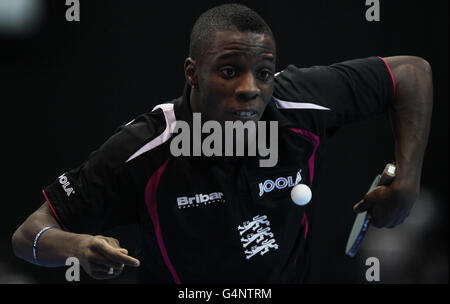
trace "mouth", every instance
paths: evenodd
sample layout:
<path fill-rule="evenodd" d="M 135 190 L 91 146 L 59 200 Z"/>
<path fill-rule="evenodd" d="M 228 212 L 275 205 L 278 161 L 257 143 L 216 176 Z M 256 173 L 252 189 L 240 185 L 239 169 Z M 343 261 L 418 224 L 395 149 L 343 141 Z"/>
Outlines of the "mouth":
<path fill-rule="evenodd" d="M 237 117 L 241 119 L 251 119 L 257 117 L 258 113 L 258 111 L 250 109 L 246 109 L 244 110 L 240 110 L 232 111 L 232 114 Z"/>

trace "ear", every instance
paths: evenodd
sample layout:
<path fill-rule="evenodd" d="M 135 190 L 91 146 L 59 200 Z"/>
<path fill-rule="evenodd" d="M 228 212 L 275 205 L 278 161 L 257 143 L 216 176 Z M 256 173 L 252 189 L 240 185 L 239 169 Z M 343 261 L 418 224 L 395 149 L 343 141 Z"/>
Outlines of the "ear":
<path fill-rule="evenodd" d="M 189 84 L 193 89 L 197 87 L 198 84 L 197 79 L 197 72 L 198 70 L 196 61 L 190 57 L 189 57 L 185 60 L 184 67 L 186 80 L 187 80 Z"/>

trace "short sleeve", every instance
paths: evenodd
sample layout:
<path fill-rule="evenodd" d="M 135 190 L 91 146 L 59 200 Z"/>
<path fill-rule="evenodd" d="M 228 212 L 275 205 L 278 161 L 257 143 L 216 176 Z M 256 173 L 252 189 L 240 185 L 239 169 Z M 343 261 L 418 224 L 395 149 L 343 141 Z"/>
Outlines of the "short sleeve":
<path fill-rule="evenodd" d="M 308 68 L 300 68 L 290 65 L 277 76 L 274 91 L 274 96 L 278 101 L 278 107 L 290 111 L 289 115 L 295 118 L 296 114 L 302 116 L 306 111 L 310 113 L 314 123 L 324 130 L 333 129 L 348 124 L 362 121 L 379 115 L 387 111 L 395 94 L 395 82 L 388 65 L 381 57 L 371 57 L 367 58 L 351 60 L 327 66 L 315 66 Z"/>
<path fill-rule="evenodd" d="M 57 219 L 66 230 L 79 233 L 96 233 L 107 230 L 116 226 L 137 222 L 138 217 L 136 193 L 131 171 L 127 169 L 127 159 L 145 142 L 161 133 L 164 128 L 164 118 L 152 117 L 141 116 L 128 125 L 120 127 L 117 132 L 95 151 L 90 154 L 87 160 L 78 167 L 68 171 L 61 175 L 43 190 L 44 195 Z"/>

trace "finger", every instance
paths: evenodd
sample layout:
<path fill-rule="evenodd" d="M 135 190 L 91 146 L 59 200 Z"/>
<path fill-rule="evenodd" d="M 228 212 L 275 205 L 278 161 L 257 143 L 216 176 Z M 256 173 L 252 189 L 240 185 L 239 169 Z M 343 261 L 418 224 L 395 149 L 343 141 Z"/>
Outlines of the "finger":
<path fill-rule="evenodd" d="M 385 228 L 391 229 L 396 227 L 398 225 L 397 222 L 395 222 L 392 224 L 386 225 Z"/>
<path fill-rule="evenodd" d="M 371 220 L 372 227 L 373 226 L 377 228 L 383 228 L 387 226 L 390 222 L 387 217 L 383 210 L 379 208 L 374 208 L 370 210 Z"/>
<path fill-rule="evenodd" d="M 92 251 L 92 255 L 88 258 L 88 262 L 91 264 L 103 265 L 108 268 L 111 267 L 117 269 L 121 268 L 123 263 L 113 261 L 109 259 L 103 254 L 102 254 L 101 250 L 97 249 L 96 251 Z"/>
<path fill-rule="evenodd" d="M 391 229 L 396 227 L 397 226 L 398 226 L 401 221 L 398 219 L 394 219 L 392 220 L 388 223 L 385 226 L 385 228 Z"/>
<path fill-rule="evenodd" d="M 397 215 L 393 216 L 389 222 L 389 225 L 385 226 L 388 228 L 393 228 L 400 225 L 401 224 L 405 221 L 408 216 L 409 212 L 397 212 Z"/>
<path fill-rule="evenodd" d="M 137 267 L 140 265 L 140 261 L 137 259 L 130 256 L 129 256 L 122 251 L 117 248 L 112 248 L 109 244 L 105 242 L 106 243 L 100 243 L 99 248 L 101 250 L 101 254 L 102 254 L 108 259 L 113 262 L 122 264 L 133 267 Z"/>
<path fill-rule="evenodd" d="M 101 264 L 92 262 L 91 261 L 90 266 L 91 271 L 100 272 L 110 273 L 111 269 L 115 272 L 113 273 L 119 273 L 123 271 L 124 266 L 123 264 L 118 267 L 114 267 L 106 264 Z"/>
<path fill-rule="evenodd" d="M 113 274 L 109 274 L 104 272 L 98 272 L 94 271 L 89 275 L 95 279 L 101 280 L 112 279 L 118 276 L 118 274 L 114 273 Z"/>
<path fill-rule="evenodd" d="M 105 239 L 107 243 L 111 245 L 112 247 L 116 248 L 120 248 L 120 244 L 118 240 L 114 238 L 108 237 L 105 238 Z"/>
<path fill-rule="evenodd" d="M 353 206 L 353 211 L 356 213 L 360 213 L 372 209 L 373 205 L 373 204 L 371 201 L 364 199 L 362 200 Z"/>
<path fill-rule="evenodd" d="M 128 250 L 124 248 L 119 248 L 118 250 L 127 255 L 128 255 Z"/>
<path fill-rule="evenodd" d="M 386 215 L 382 216 L 378 215 L 377 217 L 374 217 L 374 219 L 372 222 L 373 226 L 377 228 L 386 228 L 390 229 L 394 228 L 399 225 L 402 221 L 398 219 L 393 218 Z"/>
<path fill-rule="evenodd" d="M 398 225 L 403 224 L 407 218 L 407 216 L 405 217 L 401 220 L 399 221 Z"/>
<path fill-rule="evenodd" d="M 397 226 L 401 225 L 406 219 L 406 216 L 402 216 L 404 217 L 401 217 L 395 221 L 394 225 L 393 225 L 394 227 Z"/>
<path fill-rule="evenodd" d="M 118 276 L 122 273 L 124 266 L 123 264 L 120 268 L 107 267 L 104 265 L 92 263 L 89 265 L 90 269 L 89 273 L 92 274 L 91 276 L 97 279 L 104 279 L 113 278 Z"/>

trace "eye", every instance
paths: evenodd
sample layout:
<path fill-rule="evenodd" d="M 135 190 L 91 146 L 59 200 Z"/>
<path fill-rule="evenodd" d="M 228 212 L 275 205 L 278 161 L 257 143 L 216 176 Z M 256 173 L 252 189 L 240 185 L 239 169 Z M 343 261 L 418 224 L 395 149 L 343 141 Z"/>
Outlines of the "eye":
<path fill-rule="evenodd" d="M 268 81 L 273 75 L 273 73 L 267 70 L 261 70 L 263 71 L 259 72 L 259 78 L 264 81 Z"/>
<path fill-rule="evenodd" d="M 229 79 L 235 77 L 237 73 L 236 69 L 231 67 L 228 67 L 221 69 L 221 71 L 220 71 L 223 77 Z"/>

